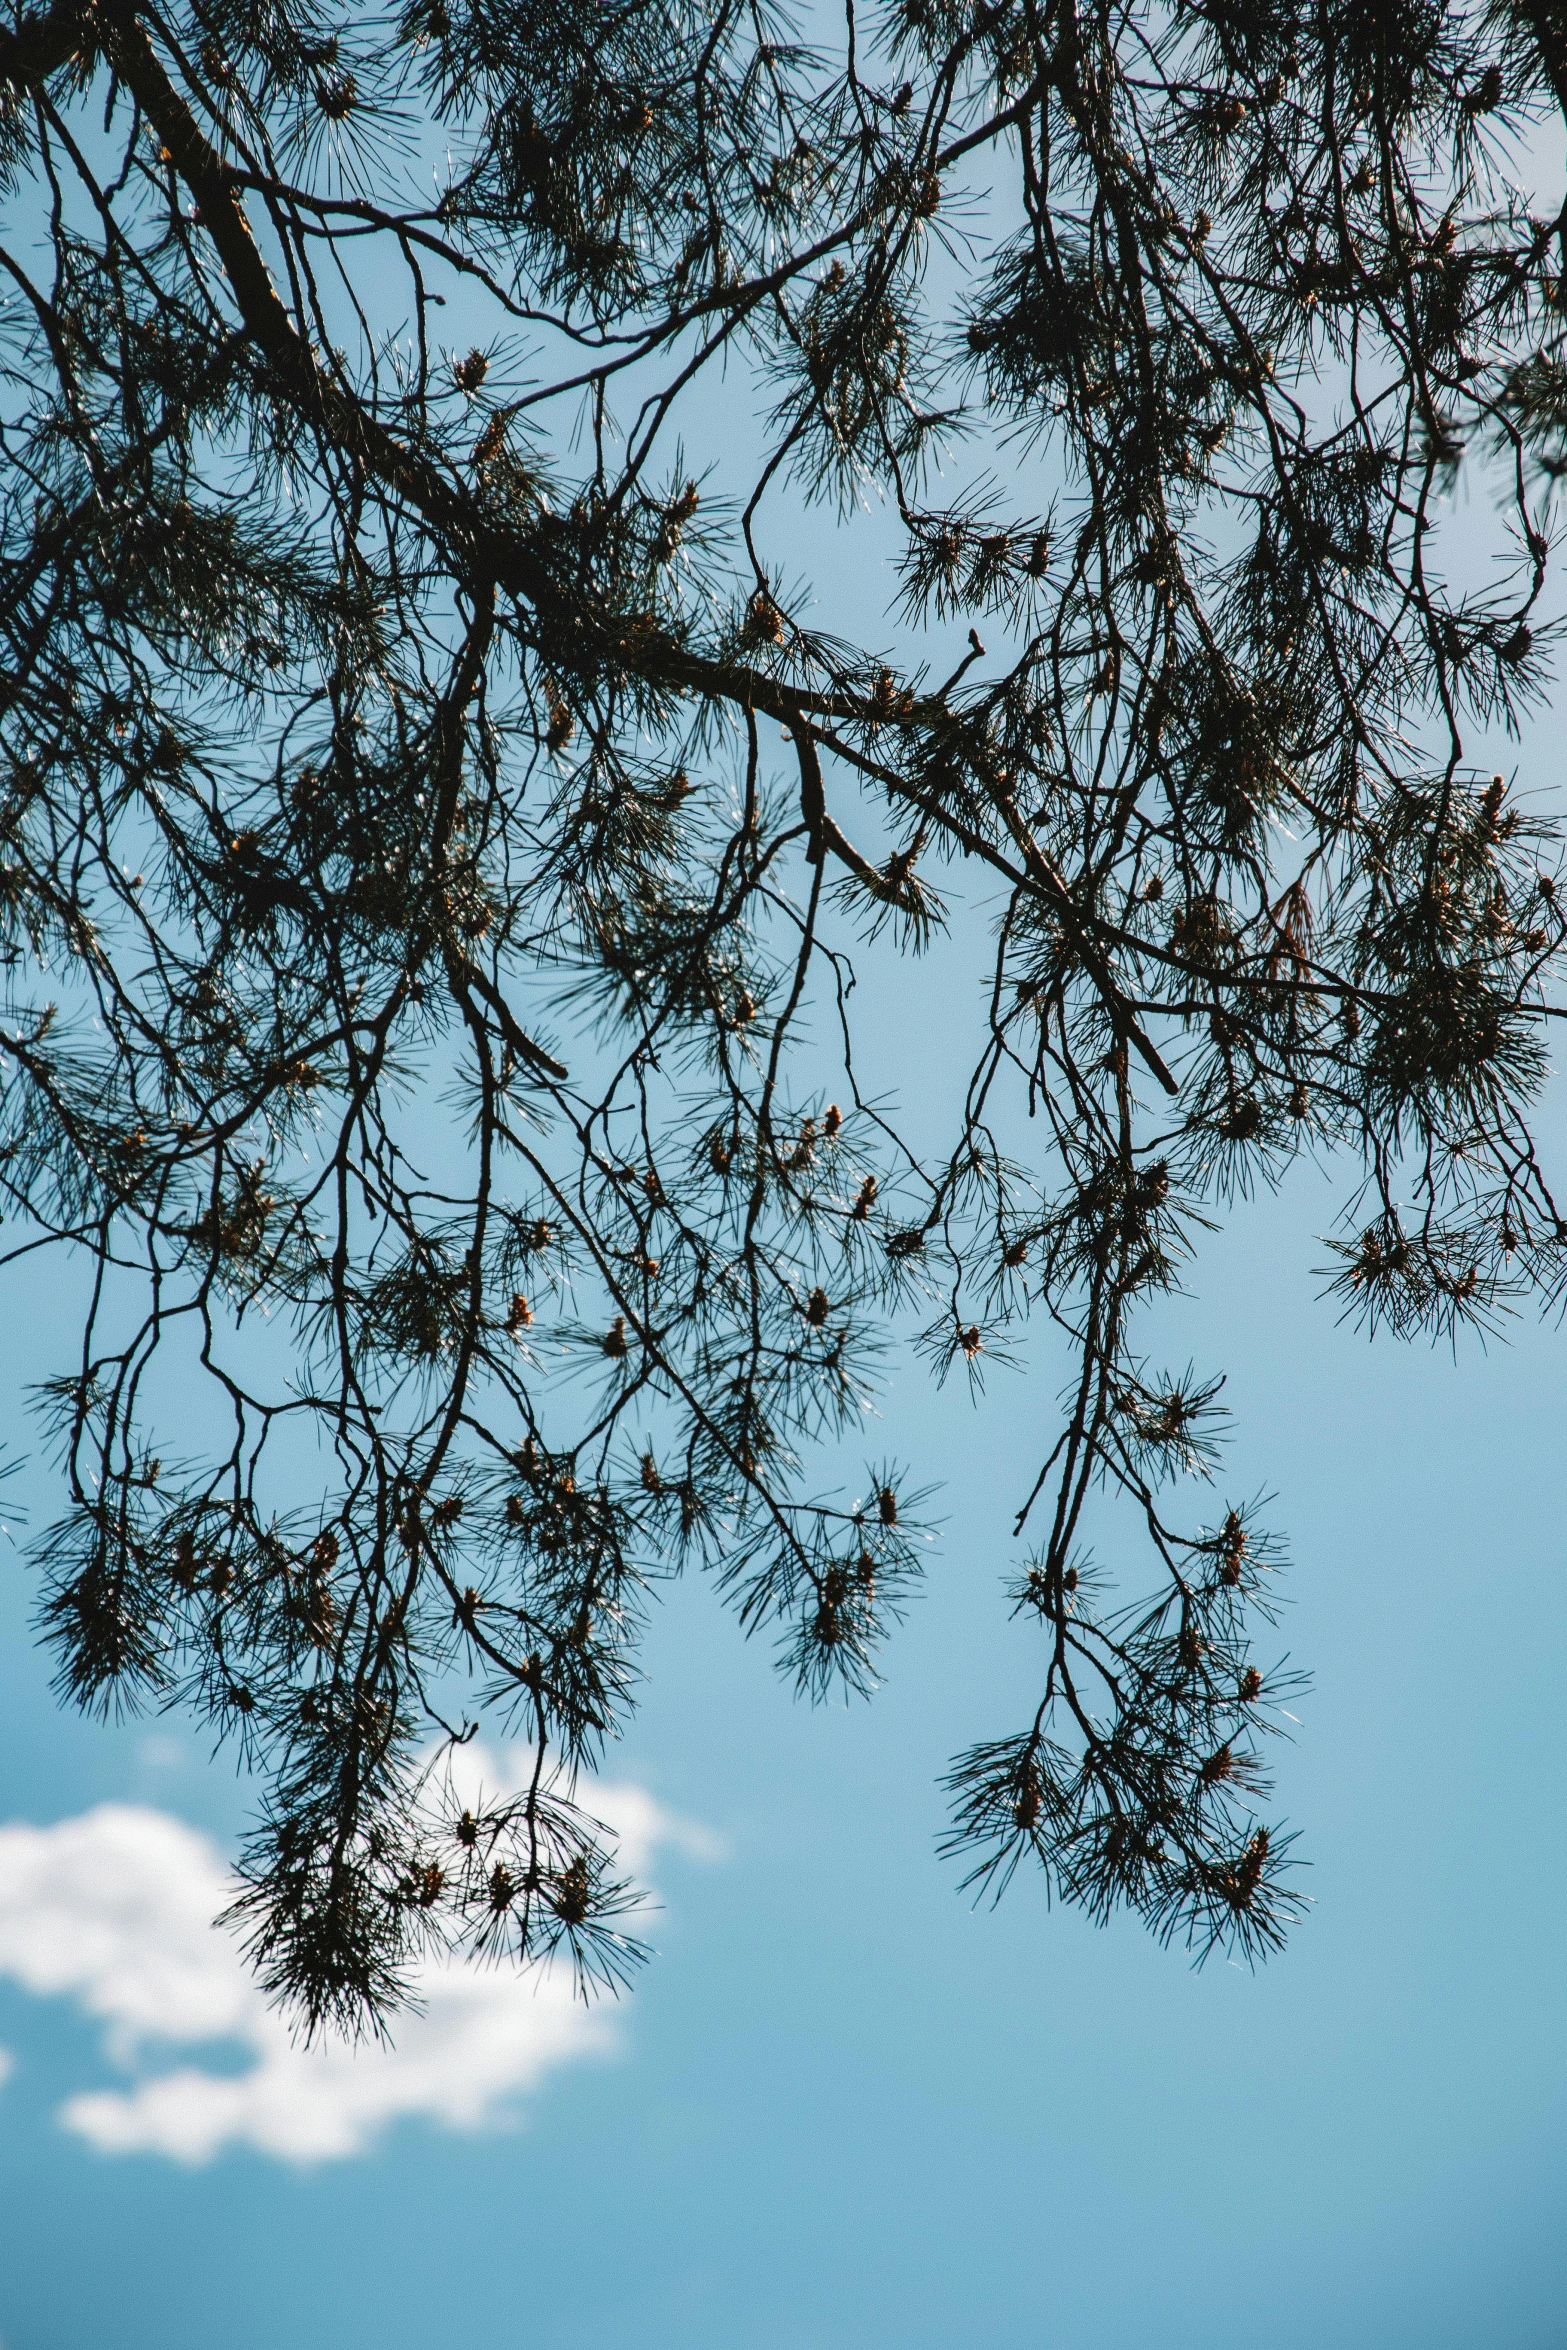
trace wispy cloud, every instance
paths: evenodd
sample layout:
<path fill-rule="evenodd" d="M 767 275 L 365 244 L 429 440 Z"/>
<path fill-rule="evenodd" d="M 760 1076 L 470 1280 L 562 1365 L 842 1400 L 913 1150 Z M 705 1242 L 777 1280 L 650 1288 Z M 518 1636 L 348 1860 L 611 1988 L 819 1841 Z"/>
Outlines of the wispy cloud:
<path fill-rule="evenodd" d="M 553 2067 L 613 2050 L 618 2032 L 613 2010 L 582 2007 L 563 1974 L 517 1974 L 447 1959 L 426 1963 L 416 1984 L 420 2010 L 400 2018 L 394 2046 L 300 2045 L 260 1994 L 232 1937 L 211 1924 L 233 1892 L 225 1857 L 211 1840 L 167 1811 L 107 1803 L 46 1828 L 17 1823 L 0 1828 L 0 1973 L 40 1996 L 66 1997 L 103 2026 L 105 2058 L 131 2082 L 73 2095 L 59 2110 L 64 2125 L 106 2153 L 150 2152 L 197 2164 L 235 2145 L 300 2162 L 363 2152 L 396 2118 L 418 2115 L 460 2131 L 496 2124 Z M 665 1811 L 640 1786 L 599 1783 L 591 1807 L 618 1830 L 621 1858 L 640 1877 L 661 1845 L 710 1856 L 716 1848 L 705 1832 Z M 458 1760 L 458 1794 L 516 1784 L 521 1757 L 468 1750 Z M 217 2061 L 170 2063 L 173 2050 L 197 2047 L 217 2053 Z M 243 2062 L 223 2063 L 223 2045 Z M 0 2050 L 0 2082 L 10 2065 Z"/>

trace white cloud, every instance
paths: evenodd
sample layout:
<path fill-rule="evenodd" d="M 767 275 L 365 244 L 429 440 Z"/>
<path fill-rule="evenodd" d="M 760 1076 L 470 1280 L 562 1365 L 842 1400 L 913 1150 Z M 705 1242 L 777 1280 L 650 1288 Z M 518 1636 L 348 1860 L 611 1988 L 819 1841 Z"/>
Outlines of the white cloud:
<path fill-rule="evenodd" d="M 353 2155 L 398 2117 L 419 2116 L 468 2131 L 506 2119 L 516 2098 L 556 2065 L 613 2050 L 618 2035 L 611 2010 L 581 2005 L 563 1972 L 517 1973 L 448 1959 L 425 1964 L 415 1984 L 421 2010 L 398 2019 L 395 2046 L 298 2045 L 258 1990 L 233 1939 L 211 1924 L 233 1892 L 224 1856 L 208 1838 L 164 1811 L 109 1803 L 50 1827 L 0 1826 L 0 1971 L 37 1995 L 66 1997 L 102 2025 L 108 2061 L 139 2079 L 74 2095 L 60 2108 L 63 2124 L 106 2153 L 153 2152 L 196 2164 L 233 2145 L 300 2162 Z M 598 1784 L 591 1791 L 592 1808 L 618 1830 L 621 1859 L 639 1877 L 661 1844 L 710 1858 L 717 1848 L 704 1831 L 671 1816 L 638 1786 Z M 519 1755 L 461 1751 L 452 1774 L 459 1801 L 517 1784 Z M 249 2060 L 239 2070 L 169 2062 L 172 2048 L 227 2041 Z"/>

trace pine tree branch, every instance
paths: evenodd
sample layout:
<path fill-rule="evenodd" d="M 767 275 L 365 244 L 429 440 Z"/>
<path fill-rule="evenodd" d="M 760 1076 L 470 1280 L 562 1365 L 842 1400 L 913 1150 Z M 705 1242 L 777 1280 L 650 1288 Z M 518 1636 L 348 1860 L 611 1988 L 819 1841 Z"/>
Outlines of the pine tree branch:
<path fill-rule="evenodd" d="M 367 413 L 362 404 L 321 369 L 278 295 L 237 193 L 237 179 L 202 134 L 186 104 L 173 89 L 135 12 L 116 4 L 108 11 L 113 59 L 190 189 L 227 272 L 236 302 L 289 397 L 338 444 L 416 509 L 465 561 L 476 564 L 511 592 L 537 604 L 542 593 L 538 567 L 524 538 L 496 527 L 473 498 Z M 802 768 L 815 754 L 802 720 L 805 698 L 754 672 L 728 670 L 679 648 L 647 646 L 636 658 L 616 639 L 615 653 L 650 681 L 769 711 L 799 728 Z M 1070 926 L 1086 971 L 1112 1018 L 1168 1093 L 1179 1094 L 1179 1084 L 1137 1021 L 1102 957 L 1087 938 L 1083 913 L 1036 847 L 1026 849 L 1029 870 Z M 858 854 L 826 816 L 824 803 L 815 834 L 881 898 L 891 897 L 887 881 Z M 608 632 L 585 613 L 575 616 L 585 638 L 609 645 Z M 842 706 L 858 717 L 869 713 L 846 699 Z"/>

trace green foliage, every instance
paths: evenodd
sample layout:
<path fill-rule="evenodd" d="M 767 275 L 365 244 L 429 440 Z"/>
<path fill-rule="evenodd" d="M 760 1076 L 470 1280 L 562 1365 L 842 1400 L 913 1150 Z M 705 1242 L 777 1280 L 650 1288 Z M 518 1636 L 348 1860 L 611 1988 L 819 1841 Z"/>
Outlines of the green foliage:
<path fill-rule="evenodd" d="M 1567 467 L 1567 245 L 1506 177 L 1532 126 L 1567 102 L 1567 44 L 1543 8 L 1420 0 L 1202 0 L 1158 13 L 1054 0 L 896 6 L 876 25 L 662 0 L 433 0 L 339 24 L 303 0 L 184 0 L 171 14 L 65 1 L 0 28 L 0 959 L 0 1177 L 17 1254 L 50 1244 L 88 1272 L 73 1363 L 43 1393 L 64 1463 L 65 1513 L 41 1542 L 43 1624 L 74 1702 L 189 1706 L 265 1778 L 238 1909 L 265 1981 L 312 2025 L 380 2025 L 431 1936 L 625 1978 L 634 1898 L 571 1789 L 633 1702 L 639 1629 L 660 1576 L 704 1567 L 804 1694 L 864 1690 L 919 1572 L 923 1503 L 892 1464 L 822 1493 L 819 1447 L 856 1434 L 891 1343 L 980 1388 L 1037 1312 L 1071 1365 L 1055 1445 L 1018 1487 L 1042 1543 L 1012 1595 L 1042 1671 L 1034 1715 L 955 1764 L 953 1845 L 992 1890 L 1026 1858 L 1097 1918 L 1124 1904 L 1197 1949 L 1273 1947 L 1296 1907 L 1259 1757 L 1288 1685 L 1250 1654 L 1282 1554 L 1248 1507 L 1188 1523 L 1171 1488 L 1216 1473 L 1217 1380 L 1152 1371 L 1134 1336 L 1222 1204 L 1306 1154 L 1343 1156 L 1356 1185 L 1332 1280 L 1367 1324 L 1449 1333 L 1567 1288 L 1567 1232 L 1529 1132 L 1562 933 L 1555 832 L 1476 757 L 1545 691 L 1554 485 Z M 952 1133 L 898 1124 L 856 1045 L 854 956 L 987 956 Z M 907 658 L 816 630 L 770 536 L 781 499 L 887 516 Z M 482 1820 L 454 1807 L 439 1756 L 490 1709 L 533 1747 L 532 1787 Z M 1450 588 L 1438 561 L 1455 481 L 1496 531 L 1489 584 Z M 1149 1545 L 1152 1597 L 1120 1600 L 1088 1547 L 1105 1496 Z M 723 382 L 734 444 L 697 462 Z"/>

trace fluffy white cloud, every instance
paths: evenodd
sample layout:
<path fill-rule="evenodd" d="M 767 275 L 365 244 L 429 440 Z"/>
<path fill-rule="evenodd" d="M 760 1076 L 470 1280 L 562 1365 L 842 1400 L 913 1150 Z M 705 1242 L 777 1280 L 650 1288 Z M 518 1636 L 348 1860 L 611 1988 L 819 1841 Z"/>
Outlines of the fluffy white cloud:
<path fill-rule="evenodd" d="M 518 1974 L 447 1959 L 426 1964 L 416 1985 L 420 2008 L 398 2020 L 395 2046 L 299 2045 L 257 1989 L 233 1939 L 211 1924 L 233 1892 L 224 1857 L 210 1840 L 166 1811 L 107 1803 L 50 1827 L 0 1826 L 0 1971 L 37 1995 L 68 1997 L 104 2027 L 106 2055 L 133 2082 L 74 2095 L 60 2110 L 65 2125 L 106 2153 L 150 2151 L 195 2164 L 238 2144 L 298 2162 L 353 2155 L 398 2116 L 422 2116 L 469 2131 L 506 2118 L 515 2097 L 566 2060 L 606 2054 L 617 2042 L 612 2011 L 584 2007 L 561 1972 Z M 640 1877 L 661 1844 L 711 1856 L 712 1839 L 669 1814 L 637 1786 L 600 1784 L 592 1790 L 592 1808 L 617 1829 L 622 1862 Z M 519 1756 L 468 1751 L 456 1758 L 456 1790 L 461 1801 L 517 1783 Z M 173 2047 L 225 2042 L 245 2061 L 235 2068 L 169 2062 Z M 10 2065 L 0 2050 L 0 2081 Z"/>

